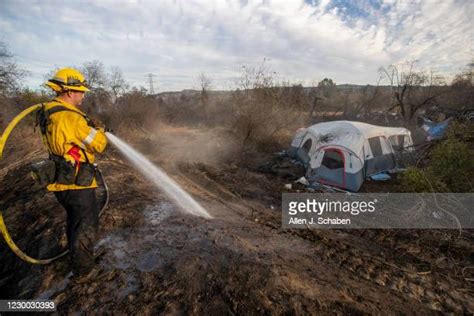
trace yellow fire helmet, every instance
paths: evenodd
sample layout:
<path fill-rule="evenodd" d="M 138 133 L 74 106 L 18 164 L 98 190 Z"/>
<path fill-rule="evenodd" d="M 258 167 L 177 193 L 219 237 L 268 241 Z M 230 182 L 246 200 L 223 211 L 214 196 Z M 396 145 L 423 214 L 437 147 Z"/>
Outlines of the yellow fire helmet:
<path fill-rule="evenodd" d="M 81 91 L 85 92 L 90 91 L 87 87 L 87 84 L 84 77 L 82 73 L 77 70 L 73 68 L 62 68 L 57 71 L 52 79 L 50 79 L 44 84 L 53 90 L 57 92 L 63 92 L 71 90 L 74 91 Z"/>

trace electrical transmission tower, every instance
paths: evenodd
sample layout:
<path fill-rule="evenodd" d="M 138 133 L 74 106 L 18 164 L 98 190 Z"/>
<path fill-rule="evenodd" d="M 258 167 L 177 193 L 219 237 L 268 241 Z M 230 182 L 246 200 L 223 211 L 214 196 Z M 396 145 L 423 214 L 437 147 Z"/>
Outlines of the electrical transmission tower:
<path fill-rule="evenodd" d="M 148 77 L 149 87 L 149 94 L 155 94 L 154 89 L 153 81 L 153 77 L 155 77 L 157 76 L 151 73 L 149 73 L 145 76 Z"/>

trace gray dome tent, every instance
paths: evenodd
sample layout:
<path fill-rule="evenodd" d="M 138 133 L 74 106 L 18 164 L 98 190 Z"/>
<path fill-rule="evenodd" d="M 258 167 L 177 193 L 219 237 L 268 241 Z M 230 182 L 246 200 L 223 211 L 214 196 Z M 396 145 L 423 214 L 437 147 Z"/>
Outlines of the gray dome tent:
<path fill-rule="evenodd" d="M 354 121 L 333 121 L 316 124 L 307 128 L 303 128 L 298 130 L 293 140 L 289 151 L 290 155 L 300 160 L 308 166 L 308 172 L 307 177 L 311 180 L 356 192 L 362 184 L 365 178 L 380 172 L 397 168 L 397 156 L 402 150 L 413 151 L 413 143 L 410 131 L 405 128 L 382 127 Z"/>

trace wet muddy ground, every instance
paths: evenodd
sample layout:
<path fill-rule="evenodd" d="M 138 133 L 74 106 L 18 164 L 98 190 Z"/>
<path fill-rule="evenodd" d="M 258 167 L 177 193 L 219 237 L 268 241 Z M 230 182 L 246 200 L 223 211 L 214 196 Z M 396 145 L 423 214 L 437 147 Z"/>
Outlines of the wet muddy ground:
<path fill-rule="evenodd" d="M 350 231 L 282 230 L 281 225 L 281 196 L 285 182 L 274 176 L 257 172 L 252 167 L 231 162 L 233 153 L 223 146 L 229 146 L 223 138 L 218 147 L 209 144 L 209 132 L 182 128 L 169 130 L 157 136 L 129 140 L 134 146 L 162 167 L 215 218 L 209 220 L 182 213 L 155 188 L 138 174 L 111 148 L 99 163 L 110 189 L 111 201 L 100 220 L 101 230 L 97 250 L 103 253 L 98 264 L 100 268 L 95 276 L 86 280 L 71 276 L 66 258 L 47 266 L 32 266 L 19 260 L 1 243 L 0 253 L 1 259 L 0 289 L 3 298 L 48 298 L 57 301 L 59 313 L 86 312 L 106 313 L 117 312 L 144 314 L 284 314 L 425 314 L 442 313 L 469 314 L 474 312 L 474 232 L 405 230 L 364 230 Z M 35 257 L 46 257 L 59 252 L 66 243 L 64 235 L 64 212 L 54 199 L 29 178 L 25 163 L 42 154 L 38 151 L 19 159 L 2 161 L 0 165 L 0 184 L 1 208 L 14 239 L 29 254 Z M 182 152 L 183 143 L 195 143 L 191 152 Z"/>

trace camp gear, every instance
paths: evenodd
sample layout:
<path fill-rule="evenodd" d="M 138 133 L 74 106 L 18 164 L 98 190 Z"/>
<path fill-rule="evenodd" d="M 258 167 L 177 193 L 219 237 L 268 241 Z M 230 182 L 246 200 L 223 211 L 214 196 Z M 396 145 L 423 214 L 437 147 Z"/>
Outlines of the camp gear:
<path fill-rule="evenodd" d="M 46 185 L 53 183 L 55 179 L 56 169 L 55 163 L 51 160 L 47 159 L 48 160 L 42 160 L 38 162 L 34 163 L 30 165 L 32 177 L 40 184 L 45 186 Z"/>

